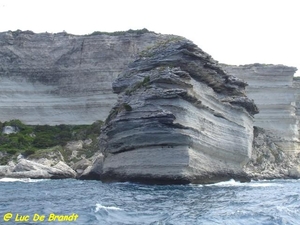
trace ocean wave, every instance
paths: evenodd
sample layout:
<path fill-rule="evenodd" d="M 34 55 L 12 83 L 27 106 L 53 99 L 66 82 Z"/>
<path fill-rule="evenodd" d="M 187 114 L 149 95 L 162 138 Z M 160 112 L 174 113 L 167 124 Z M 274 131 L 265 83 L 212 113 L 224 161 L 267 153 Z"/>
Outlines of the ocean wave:
<path fill-rule="evenodd" d="M 112 210 L 116 211 L 121 210 L 123 209 L 113 206 L 105 206 L 99 203 L 96 204 L 95 212 L 97 212 L 101 210 L 106 210 L 104 211 Z"/>
<path fill-rule="evenodd" d="M 26 183 L 31 182 L 38 182 L 45 181 L 45 179 L 39 179 L 23 178 L 0 178 L 0 182 L 28 182 Z"/>

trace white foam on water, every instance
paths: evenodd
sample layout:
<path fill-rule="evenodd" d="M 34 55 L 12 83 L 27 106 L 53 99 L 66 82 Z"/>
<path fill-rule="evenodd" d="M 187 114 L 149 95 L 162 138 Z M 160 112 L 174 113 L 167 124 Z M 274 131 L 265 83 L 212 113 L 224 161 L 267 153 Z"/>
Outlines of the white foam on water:
<path fill-rule="evenodd" d="M 204 186 L 236 186 L 241 184 L 241 183 L 234 180 L 234 179 L 230 179 L 232 180 L 220 182 L 212 184 L 206 185 Z"/>
<path fill-rule="evenodd" d="M 97 203 L 96 206 L 95 212 L 98 212 L 100 210 L 106 210 L 104 211 L 112 210 L 116 211 L 117 210 L 121 210 L 123 209 L 113 206 L 105 206 L 99 203 Z"/>
<path fill-rule="evenodd" d="M 229 187 L 236 186 L 253 187 L 261 187 L 278 186 L 282 186 L 282 184 L 274 183 L 273 183 L 269 181 L 256 181 L 246 182 L 242 183 L 233 179 L 230 179 L 232 180 L 217 183 L 213 184 L 203 185 L 206 186 L 212 186 Z"/>
<path fill-rule="evenodd" d="M 1 177 L 0 182 L 25 182 L 29 183 L 30 182 L 38 182 L 45 181 L 45 179 L 38 179 L 22 178 L 2 178 Z"/>

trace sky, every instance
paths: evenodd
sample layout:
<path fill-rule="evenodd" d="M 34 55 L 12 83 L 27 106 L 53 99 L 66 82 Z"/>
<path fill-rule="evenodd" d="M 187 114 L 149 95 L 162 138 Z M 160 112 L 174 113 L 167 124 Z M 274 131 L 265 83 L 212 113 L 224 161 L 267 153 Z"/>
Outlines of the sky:
<path fill-rule="evenodd" d="M 30 30 L 36 33 L 47 32 L 55 33 L 65 31 L 72 34 L 87 34 L 97 31 L 124 31 L 130 29 L 141 29 L 146 28 L 157 33 L 178 35 L 183 36 L 191 40 L 216 60 L 222 63 L 238 65 L 255 63 L 280 64 L 300 68 L 300 0 L 150 0 L 45 0 L 0 0 L 0 32 L 11 30 Z M 300 70 L 295 74 L 300 77 Z"/>

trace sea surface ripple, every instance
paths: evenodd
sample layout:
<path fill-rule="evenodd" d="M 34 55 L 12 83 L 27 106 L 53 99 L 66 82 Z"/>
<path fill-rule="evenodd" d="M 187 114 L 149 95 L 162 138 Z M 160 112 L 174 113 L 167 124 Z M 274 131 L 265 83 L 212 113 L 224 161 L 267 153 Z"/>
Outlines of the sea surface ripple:
<path fill-rule="evenodd" d="M 106 225 L 111 224 L 116 225 L 131 224 L 169 225 L 218 224 L 226 224 L 230 225 L 241 224 L 269 225 L 286 224 L 300 224 L 300 180 L 253 181 L 249 183 L 240 183 L 232 180 L 211 185 L 147 185 L 128 183 L 103 183 L 99 181 L 83 181 L 70 179 L 62 180 L 45 180 L 15 179 L 1 178 L 0 183 L 0 225 L 17 224 L 46 224 L 51 225 L 55 224 Z M 70 215 L 74 213 L 79 215 L 76 221 L 67 222 L 47 221 L 47 217 L 51 214 L 60 215 Z M 17 215 L 29 215 L 29 219 L 26 223 L 13 221 Z M 32 220 L 34 214 L 45 215 L 45 220 L 37 222 Z M 10 212 L 13 216 L 10 221 L 6 222 L 3 217 Z"/>

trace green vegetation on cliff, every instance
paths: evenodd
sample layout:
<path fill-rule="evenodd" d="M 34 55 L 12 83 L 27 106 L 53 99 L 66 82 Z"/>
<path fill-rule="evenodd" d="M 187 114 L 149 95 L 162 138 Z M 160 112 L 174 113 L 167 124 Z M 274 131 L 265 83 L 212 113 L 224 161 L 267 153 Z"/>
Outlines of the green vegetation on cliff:
<path fill-rule="evenodd" d="M 63 124 L 54 126 L 44 125 L 27 125 L 23 124 L 20 120 L 13 120 L 6 122 L 0 122 L 0 164 L 6 164 L 8 159 L 18 154 L 22 154 L 26 157 L 33 154 L 38 154 L 38 151 L 56 146 L 64 146 L 70 141 L 82 140 L 91 139 L 92 141 L 96 141 L 96 138 L 100 135 L 101 129 L 103 122 L 98 120 L 91 125 L 65 125 Z M 14 128 L 18 132 L 8 134 L 2 133 L 5 126 L 10 126 Z"/>

